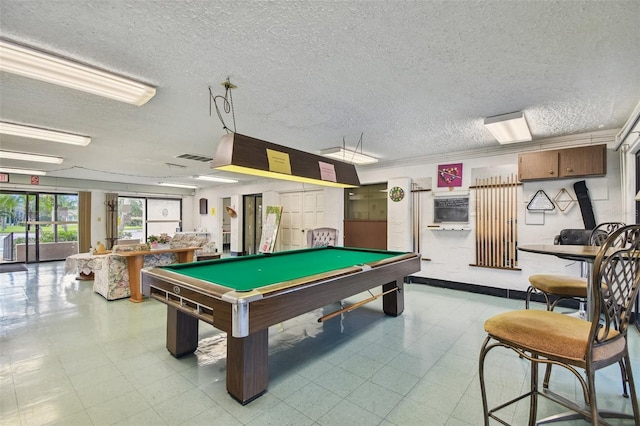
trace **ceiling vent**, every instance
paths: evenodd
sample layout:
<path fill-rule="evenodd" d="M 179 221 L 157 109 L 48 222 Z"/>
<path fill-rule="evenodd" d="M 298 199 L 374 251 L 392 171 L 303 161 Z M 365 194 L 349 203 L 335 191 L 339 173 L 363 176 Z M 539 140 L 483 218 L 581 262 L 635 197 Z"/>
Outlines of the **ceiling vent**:
<path fill-rule="evenodd" d="M 214 159 L 212 157 L 208 157 L 200 155 L 192 154 L 182 154 L 175 157 L 176 158 L 192 160 L 202 162 L 210 162 Z"/>

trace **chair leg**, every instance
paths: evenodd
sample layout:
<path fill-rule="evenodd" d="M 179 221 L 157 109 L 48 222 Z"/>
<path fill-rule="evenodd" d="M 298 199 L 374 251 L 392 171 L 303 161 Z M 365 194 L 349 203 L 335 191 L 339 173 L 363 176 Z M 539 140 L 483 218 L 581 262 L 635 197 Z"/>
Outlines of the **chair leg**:
<path fill-rule="evenodd" d="M 536 422 L 537 411 L 538 397 L 538 376 L 539 366 L 537 360 L 538 356 L 532 353 L 531 370 L 531 387 L 529 417 L 529 426 L 535 426 Z"/>
<path fill-rule="evenodd" d="M 531 297 L 534 293 L 536 294 L 540 294 L 545 298 L 546 308 L 548 310 L 553 310 L 549 308 L 551 306 L 549 297 L 548 296 L 545 292 L 538 290 L 532 286 L 529 286 L 526 293 L 525 300 L 525 309 L 529 309 L 530 305 Z"/>
<path fill-rule="evenodd" d="M 627 389 L 628 375 L 627 377 L 625 365 L 623 360 L 619 360 L 619 364 L 621 372 L 622 380 L 623 393 L 623 397 L 628 398 L 629 396 Z"/>
<path fill-rule="evenodd" d="M 590 400 L 585 402 L 590 406 L 591 416 L 591 422 L 593 426 L 598 426 L 600 418 L 598 413 L 596 396 L 595 383 L 595 372 L 591 366 L 587 364 L 586 373 L 586 377 L 588 385 L 588 399 Z"/>
<path fill-rule="evenodd" d="M 627 381 L 631 400 L 634 417 L 635 422 L 636 426 L 640 425 L 640 409 L 637 395 L 633 377 L 630 359 L 628 352 L 623 358 L 621 365 L 624 364 Z"/>
<path fill-rule="evenodd" d="M 549 387 L 550 378 L 551 374 L 552 364 L 547 364 L 545 368 L 545 374 L 543 382 L 543 387 L 544 389 L 548 389 Z"/>
<path fill-rule="evenodd" d="M 486 391 L 485 383 L 484 378 L 484 363 L 486 355 L 487 345 L 491 339 L 487 336 L 484 341 L 481 349 L 479 361 L 479 377 L 483 407 L 483 417 L 485 426 L 489 426 L 489 412 Z"/>

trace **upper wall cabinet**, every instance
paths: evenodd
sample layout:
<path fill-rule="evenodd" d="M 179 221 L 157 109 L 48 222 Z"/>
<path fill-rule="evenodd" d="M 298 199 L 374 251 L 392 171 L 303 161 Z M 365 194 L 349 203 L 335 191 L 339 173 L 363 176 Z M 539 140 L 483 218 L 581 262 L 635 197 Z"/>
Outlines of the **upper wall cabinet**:
<path fill-rule="evenodd" d="M 567 178 L 591 176 L 602 176 L 606 175 L 606 144 L 581 147 L 519 154 L 518 165 L 518 173 L 520 181 L 551 179 Z"/>

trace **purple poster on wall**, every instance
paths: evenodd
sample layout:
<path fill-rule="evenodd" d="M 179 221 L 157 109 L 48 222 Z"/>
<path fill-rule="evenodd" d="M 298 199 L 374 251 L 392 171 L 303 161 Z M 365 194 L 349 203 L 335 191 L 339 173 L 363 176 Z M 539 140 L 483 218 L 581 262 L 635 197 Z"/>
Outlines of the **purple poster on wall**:
<path fill-rule="evenodd" d="M 456 163 L 454 164 L 447 164 L 438 166 L 438 187 L 458 187 L 462 186 L 462 179 L 463 163 Z"/>

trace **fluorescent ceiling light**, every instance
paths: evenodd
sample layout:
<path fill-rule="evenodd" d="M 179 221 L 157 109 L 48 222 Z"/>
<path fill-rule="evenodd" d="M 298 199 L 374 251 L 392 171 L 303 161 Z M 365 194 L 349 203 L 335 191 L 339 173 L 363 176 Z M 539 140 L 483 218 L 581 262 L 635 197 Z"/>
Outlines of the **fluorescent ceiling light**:
<path fill-rule="evenodd" d="M 120 76 L 45 53 L 0 40 L 0 70 L 11 73 L 86 92 L 135 105 L 140 106 L 149 101 L 157 93 L 155 88 Z"/>
<path fill-rule="evenodd" d="M 217 148 L 216 154 L 211 164 L 212 168 L 224 171 L 318 185 L 345 188 L 361 186 L 354 165 L 265 141 L 236 133 L 230 133 L 223 136 Z"/>
<path fill-rule="evenodd" d="M 90 137 L 66 133 L 50 130 L 11 123 L 5 122 L 0 122 L 0 133 L 4 134 L 36 139 L 82 146 L 88 145 L 91 141 Z"/>
<path fill-rule="evenodd" d="M 239 180 L 210 176 L 195 176 L 195 179 L 209 181 L 223 183 L 237 183 L 238 181 Z"/>
<path fill-rule="evenodd" d="M 323 150 L 320 152 L 323 156 L 332 158 L 349 163 L 361 165 L 377 163 L 378 159 L 358 152 L 338 147 Z"/>
<path fill-rule="evenodd" d="M 485 118 L 484 123 L 485 126 L 492 134 L 500 144 L 505 144 L 529 141 L 532 140 L 531 134 L 523 112 L 517 112 L 513 113 Z"/>
<path fill-rule="evenodd" d="M 42 176 L 46 175 L 46 171 L 34 170 L 24 169 L 14 168 L 0 167 L 0 173 L 24 174 L 31 175 L 35 175 Z"/>
<path fill-rule="evenodd" d="M 5 159 L 20 160 L 25 161 L 40 162 L 45 163 L 60 164 L 63 162 L 63 158 L 59 157 L 50 156 L 35 154 L 6 151 L 2 150 L 0 153 L 0 158 Z"/>
<path fill-rule="evenodd" d="M 199 187 L 192 185 L 178 184 L 163 182 L 159 182 L 158 184 L 162 186 L 174 187 L 181 188 L 192 189 L 196 189 Z"/>

